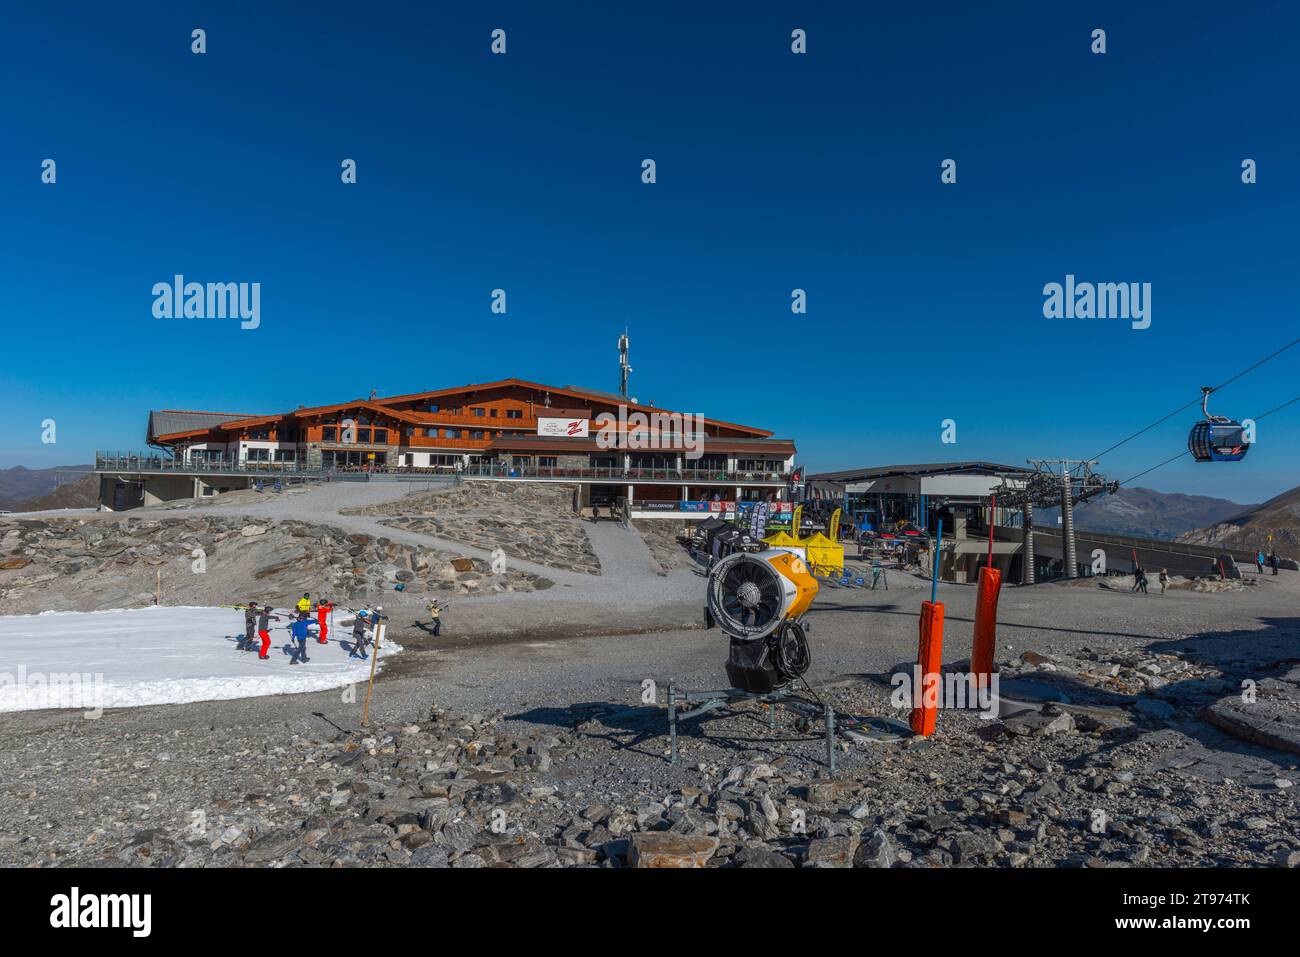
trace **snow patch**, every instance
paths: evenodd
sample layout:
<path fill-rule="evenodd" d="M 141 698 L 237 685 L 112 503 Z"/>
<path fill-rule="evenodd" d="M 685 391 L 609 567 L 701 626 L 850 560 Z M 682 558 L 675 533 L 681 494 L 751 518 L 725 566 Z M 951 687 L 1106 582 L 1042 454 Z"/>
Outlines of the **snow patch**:
<path fill-rule="evenodd" d="M 308 663 L 290 666 L 291 646 L 286 619 L 273 623 L 268 661 L 234 647 L 244 634 L 243 611 L 227 608 L 165 606 L 92 612 L 44 612 L 34 615 L 0 616 L 0 712 L 52 708 L 74 708 L 90 713 L 102 709 L 311 692 L 364 683 L 369 679 L 371 661 L 351 658 L 351 631 L 340 624 L 330 629 L 327 645 L 308 639 Z M 386 637 L 375 670 L 382 670 L 384 660 L 403 649 Z"/>

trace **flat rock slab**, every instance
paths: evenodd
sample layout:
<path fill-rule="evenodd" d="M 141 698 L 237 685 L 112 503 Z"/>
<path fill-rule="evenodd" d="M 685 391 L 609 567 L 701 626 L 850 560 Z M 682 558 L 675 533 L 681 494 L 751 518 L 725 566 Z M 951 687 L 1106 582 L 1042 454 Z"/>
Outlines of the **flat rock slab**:
<path fill-rule="evenodd" d="M 1222 699 L 1207 707 L 1203 713 L 1206 720 L 1231 735 L 1260 745 L 1300 755 L 1300 696 L 1260 696 L 1250 703 L 1244 702 L 1239 695 Z"/>
<path fill-rule="evenodd" d="M 689 836 L 668 832 L 639 832 L 631 836 L 628 854 L 629 866 L 641 868 L 703 868 L 721 843 L 718 838 L 706 836 Z"/>
<path fill-rule="evenodd" d="M 1245 744 L 1211 726 L 1189 721 L 1186 731 L 1170 728 L 1141 735 L 1138 744 L 1151 749 L 1157 755 L 1150 760 L 1150 768 L 1173 771 L 1189 778 L 1212 783 L 1230 779 L 1241 785 L 1274 791 L 1276 787 L 1273 782 L 1280 778 L 1294 778 L 1296 773 L 1285 769 L 1293 763 L 1285 754 Z"/>

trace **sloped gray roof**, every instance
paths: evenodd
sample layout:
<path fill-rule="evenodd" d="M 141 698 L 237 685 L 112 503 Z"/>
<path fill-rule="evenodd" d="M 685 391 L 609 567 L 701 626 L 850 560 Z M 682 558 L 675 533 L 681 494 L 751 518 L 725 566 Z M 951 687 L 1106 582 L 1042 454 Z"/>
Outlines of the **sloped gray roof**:
<path fill-rule="evenodd" d="M 898 475 L 930 475 L 954 473 L 987 473 L 1016 475 L 1030 473 L 1030 469 L 981 461 L 963 461 L 959 462 L 878 466 L 807 475 L 807 481 L 828 481 L 837 482 L 854 481 Z"/>
<path fill-rule="evenodd" d="M 253 417 L 254 413 L 226 413 L 195 411 L 161 410 L 152 410 L 149 414 L 147 433 L 147 442 L 152 444 L 158 436 L 213 427 L 226 422 Z"/>

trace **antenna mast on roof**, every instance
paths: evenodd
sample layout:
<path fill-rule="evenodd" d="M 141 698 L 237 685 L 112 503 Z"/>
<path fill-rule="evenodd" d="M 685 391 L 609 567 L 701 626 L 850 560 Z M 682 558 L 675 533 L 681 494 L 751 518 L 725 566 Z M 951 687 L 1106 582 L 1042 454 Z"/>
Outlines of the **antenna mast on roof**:
<path fill-rule="evenodd" d="M 620 359 L 619 363 L 620 371 L 620 394 L 625 400 L 628 396 L 628 377 L 633 370 L 628 361 L 629 349 L 629 338 L 625 327 L 624 333 L 619 337 L 618 346 Z"/>

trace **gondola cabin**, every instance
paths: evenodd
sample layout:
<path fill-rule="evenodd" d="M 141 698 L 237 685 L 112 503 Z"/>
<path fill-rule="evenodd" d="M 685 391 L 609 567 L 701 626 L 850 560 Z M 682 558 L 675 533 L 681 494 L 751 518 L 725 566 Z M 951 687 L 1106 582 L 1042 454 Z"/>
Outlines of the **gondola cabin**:
<path fill-rule="evenodd" d="M 1245 441 L 1243 434 L 1244 430 L 1241 424 L 1233 421 L 1218 422 L 1200 421 L 1193 426 L 1188 441 L 1188 447 L 1197 461 L 1238 461 L 1244 458 L 1250 445 Z"/>
<path fill-rule="evenodd" d="M 1220 416 L 1209 415 L 1206 405 L 1211 389 L 1203 388 L 1202 408 L 1206 418 L 1196 423 L 1189 434 L 1188 449 L 1198 462 L 1223 461 L 1238 461 L 1244 458 L 1249 448 L 1244 428 L 1240 422 Z"/>

